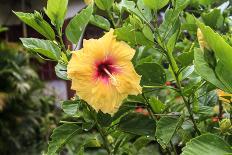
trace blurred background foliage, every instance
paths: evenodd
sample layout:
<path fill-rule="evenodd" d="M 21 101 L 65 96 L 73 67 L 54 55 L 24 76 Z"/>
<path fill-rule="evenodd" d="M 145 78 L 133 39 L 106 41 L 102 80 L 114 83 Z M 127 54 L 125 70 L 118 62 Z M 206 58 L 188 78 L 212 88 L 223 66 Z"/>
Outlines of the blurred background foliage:
<path fill-rule="evenodd" d="M 0 44 L 0 64 L 1 68 L 0 73 L 0 139 L 0 154 L 5 155 L 24 155 L 41 154 L 42 151 L 46 150 L 49 137 L 52 131 L 56 126 L 61 116 L 60 111 L 55 105 L 55 96 L 51 96 L 45 95 L 45 90 L 44 83 L 39 78 L 33 65 L 30 62 L 30 56 L 20 44 L 1 41 Z"/>

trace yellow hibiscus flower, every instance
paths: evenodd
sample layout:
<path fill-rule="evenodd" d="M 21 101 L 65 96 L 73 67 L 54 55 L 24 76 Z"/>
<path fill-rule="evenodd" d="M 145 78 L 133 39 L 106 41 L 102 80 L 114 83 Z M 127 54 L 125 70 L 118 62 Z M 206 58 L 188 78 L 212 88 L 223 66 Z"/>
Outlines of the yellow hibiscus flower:
<path fill-rule="evenodd" d="M 142 90 L 141 86 L 139 85 L 141 78 L 136 72 L 131 61 L 135 53 L 135 50 L 125 43 L 121 41 L 117 41 L 113 33 L 113 29 L 112 29 L 101 38 L 97 39 L 84 40 L 83 47 L 81 50 L 72 53 L 72 57 L 68 65 L 67 70 L 68 76 L 72 81 L 72 89 L 76 91 L 77 95 L 84 100 L 97 111 L 101 110 L 101 111 L 105 113 L 114 114 L 118 109 L 122 103 L 123 100 L 129 95 L 138 95 Z"/>

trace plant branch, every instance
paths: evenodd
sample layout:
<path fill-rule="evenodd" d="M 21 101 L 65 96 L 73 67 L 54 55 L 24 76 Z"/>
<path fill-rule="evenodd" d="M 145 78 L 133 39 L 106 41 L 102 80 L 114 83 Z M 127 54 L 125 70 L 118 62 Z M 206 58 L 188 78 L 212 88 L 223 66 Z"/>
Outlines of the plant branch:
<path fill-rule="evenodd" d="M 111 146 L 107 138 L 107 135 L 104 129 L 102 128 L 97 119 L 95 110 L 93 110 L 93 108 L 86 103 L 86 104 L 88 107 L 90 111 L 90 113 L 92 117 L 96 123 L 97 130 L 98 130 L 101 136 L 103 141 L 104 147 L 108 153 L 110 155 L 111 153 Z"/>

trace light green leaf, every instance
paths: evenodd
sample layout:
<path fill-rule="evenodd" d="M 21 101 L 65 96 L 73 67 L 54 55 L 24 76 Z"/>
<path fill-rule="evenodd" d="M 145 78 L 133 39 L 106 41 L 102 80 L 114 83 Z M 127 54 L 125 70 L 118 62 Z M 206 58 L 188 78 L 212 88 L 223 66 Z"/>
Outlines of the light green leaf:
<path fill-rule="evenodd" d="M 143 0 L 145 5 L 152 9 L 157 10 L 161 9 L 168 4 L 169 0 Z"/>
<path fill-rule="evenodd" d="M 68 25 L 65 32 L 67 37 L 72 43 L 77 44 L 79 40 L 85 29 L 85 28 L 89 22 L 91 16 L 93 11 L 93 4 L 89 5 L 86 9 L 84 9 L 71 20 Z"/>
<path fill-rule="evenodd" d="M 213 69 L 211 68 L 210 67 L 207 62 L 206 62 L 204 58 L 204 54 L 202 50 L 200 49 L 195 49 L 194 54 L 194 64 L 196 72 L 201 76 L 207 81 L 211 83 L 217 87 L 223 90 L 227 90 L 227 89 L 224 85 L 216 76 Z"/>
<path fill-rule="evenodd" d="M 66 65 L 59 63 L 55 66 L 55 71 L 57 76 L 62 79 L 65 80 L 69 80 L 67 77 L 67 65 Z"/>
<path fill-rule="evenodd" d="M 232 54 L 232 47 L 217 33 L 213 31 L 210 27 L 206 26 L 202 23 L 198 21 L 197 23 L 203 34 L 204 38 L 209 46 L 215 53 L 216 55 L 220 60 L 225 65 L 231 68 L 232 68 L 232 60 L 231 62 Z"/>
<path fill-rule="evenodd" d="M 59 29 L 61 28 L 64 22 L 64 20 L 66 13 L 68 4 L 68 0 L 48 0 L 47 3 L 47 8 L 43 10 L 45 10 L 45 12 L 50 19 L 53 25 L 54 25 Z"/>
<path fill-rule="evenodd" d="M 125 24 L 120 28 L 115 29 L 115 35 L 116 35 L 118 40 L 122 40 L 128 42 L 130 44 L 135 46 L 136 45 L 142 45 L 149 46 L 153 46 L 153 42 L 152 42 L 148 39 L 145 37 L 143 33 L 134 29 L 133 25 L 127 24 Z"/>
<path fill-rule="evenodd" d="M 175 133 L 179 128 L 182 124 L 184 120 L 184 116 L 179 117 L 181 118 L 167 117 L 163 117 L 157 122 L 156 131 L 155 135 L 159 144 L 164 148 L 166 148 L 169 143 L 171 139 Z"/>
<path fill-rule="evenodd" d="M 49 145 L 47 155 L 55 155 L 59 150 L 60 149 L 72 138 L 77 134 L 80 134 L 82 131 L 81 127 L 77 125 L 73 124 L 64 124 L 54 129 L 52 136 L 51 134 L 51 142 L 50 140 Z"/>
<path fill-rule="evenodd" d="M 92 15 L 90 19 L 90 22 L 91 24 L 103 29 L 104 30 L 109 31 L 110 29 L 110 22 L 105 18 L 101 16 L 97 15 Z"/>
<path fill-rule="evenodd" d="M 72 101 L 74 100 L 66 100 L 68 101 L 64 101 L 62 104 L 62 108 L 66 114 L 71 115 L 75 115 L 75 114 L 77 111 L 79 102 L 76 100 Z"/>
<path fill-rule="evenodd" d="M 166 76 L 165 72 L 161 66 L 159 65 L 160 64 L 147 62 L 142 64 L 136 67 L 136 71 L 141 75 L 142 75 L 142 77 L 141 84 L 143 85 L 152 86 L 163 85 L 166 81 Z"/>
<path fill-rule="evenodd" d="M 18 12 L 14 12 L 15 15 L 22 21 L 26 24 L 33 28 L 34 29 L 48 39 L 53 40 L 55 39 L 55 34 L 53 30 L 49 24 L 44 20 L 42 16 L 39 12 L 35 11 L 34 13 L 28 13 Z"/>
<path fill-rule="evenodd" d="M 207 13 L 202 13 L 201 16 L 203 20 L 206 25 L 211 27 L 214 28 L 220 28 L 223 24 L 223 20 L 224 20 L 223 16 L 220 11 L 219 9 L 213 9 L 213 10 Z"/>
<path fill-rule="evenodd" d="M 223 155 L 227 154 L 232 153 L 232 150 L 228 144 L 221 138 L 215 135 L 211 134 L 205 134 L 203 135 L 202 135 L 190 140 L 182 150 L 183 150 L 182 154 L 180 155 Z"/>
<path fill-rule="evenodd" d="M 151 29 L 146 25 L 145 24 L 142 30 L 143 33 L 145 37 L 151 41 L 152 43 L 154 40 L 153 33 Z"/>
<path fill-rule="evenodd" d="M 166 107 L 164 103 L 163 103 L 158 99 L 154 97 L 152 97 L 149 99 L 149 103 L 151 107 L 154 112 L 160 114 L 158 113 L 162 113 L 165 108 Z"/>
<path fill-rule="evenodd" d="M 95 2 L 98 8 L 100 8 L 102 10 L 108 10 L 112 7 L 114 0 L 95 0 Z"/>
<path fill-rule="evenodd" d="M 138 135 L 154 135 L 155 129 L 155 122 L 150 118 L 149 117 L 142 114 L 133 113 L 129 113 L 120 119 L 118 128 L 124 132 L 126 132 Z"/>
<path fill-rule="evenodd" d="M 23 46 L 24 46 L 28 49 L 32 50 L 42 55 L 54 60 L 58 60 L 60 57 L 61 51 L 59 47 L 54 43 L 52 41 L 40 39 L 34 38 L 20 38 L 21 42 L 22 40 Z"/>

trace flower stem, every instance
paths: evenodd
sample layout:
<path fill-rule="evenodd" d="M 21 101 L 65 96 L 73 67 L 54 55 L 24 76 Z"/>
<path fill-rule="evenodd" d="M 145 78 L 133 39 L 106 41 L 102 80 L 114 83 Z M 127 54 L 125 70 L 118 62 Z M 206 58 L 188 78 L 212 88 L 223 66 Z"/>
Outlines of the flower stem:
<path fill-rule="evenodd" d="M 95 110 L 90 106 L 86 103 L 86 104 L 88 107 L 90 111 L 90 113 L 92 117 L 96 123 L 96 127 L 100 134 L 102 138 L 104 147 L 109 155 L 111 154 L 111 146 L 107 138 L 107 135 L 104 129 L 102 128 L 97 119 Z"/>
<path fill-rule="evenodd" d="M 62 27 L 61 29 L 57 29 L 57 32 L 60 45 L 64 53 L 66 50 L 62 37 Z"/>
<path fill-rule="evenodd" d="M 198 135 L 201 135 L 201 133 L 197 126 L 196 122 L 194 118 L 192 110 L 190 104 L 185 97 L 183 93 L 183 92 L 180 80 L 179 79 L 178 72 L 176 72 L 174 67 L 173 61 L 175 61 L 175 60 L 174 58 L 173 60 L 171 59 L 169 54 L 165 54 L 167 55 L 167 58 L 170 64 L 172 70 L 175 77 L 176 83 L 177 81 L 177 86 L 179 90 L 179 92 L 181 96 L 183 99 L 185 105 L 187 109 L 190 116 L 190 118 L 193 124 L 194 128 Z M 162 48 L 163 49 L 165 53 L 167 53 L 167 51 Z M 175 63 L 177 62 L 174 62 L 174 64 Z"/>

